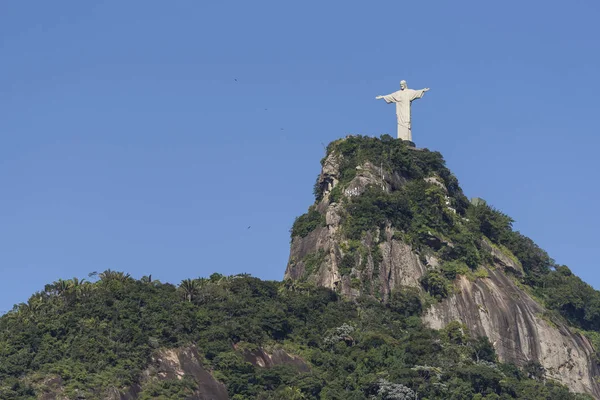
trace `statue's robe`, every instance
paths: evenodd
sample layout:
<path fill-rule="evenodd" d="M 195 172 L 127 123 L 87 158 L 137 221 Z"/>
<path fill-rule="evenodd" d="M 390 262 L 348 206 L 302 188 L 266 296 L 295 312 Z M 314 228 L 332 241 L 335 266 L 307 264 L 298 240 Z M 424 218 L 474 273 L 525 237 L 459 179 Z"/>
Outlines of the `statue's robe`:
<path fill-rule="evenodd" d="M 388 103 L 396 103 L 396 110 L 398 129 L 398 139 L 407 140 L 412 141 L 411 126 L 411 103 L 413 100 L 422 98 L 425 93 L 425 89 L 417 90 L 410 89 L 406 89 L 397 91 L 391 94 L 383 96 L 383 99 Z"/>

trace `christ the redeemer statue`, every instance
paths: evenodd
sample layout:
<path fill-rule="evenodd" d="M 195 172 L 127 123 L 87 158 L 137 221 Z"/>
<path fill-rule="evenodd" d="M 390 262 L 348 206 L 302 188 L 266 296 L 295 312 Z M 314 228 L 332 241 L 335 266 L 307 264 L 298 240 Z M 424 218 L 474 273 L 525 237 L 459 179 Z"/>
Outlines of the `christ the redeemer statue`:
<path fill-rule="evenodd" d="M 402 80 L 400 84 L 401 89 L 391 94 L 382 96 L 377 96 L 376 99 L 384 99 L 388 103 L 396 103 L 396 110 L 398 129 L 398 139 L 412 141 L 411 126 L 411 103 L 413 100 L 422 98 L 426 92 L 430 90 L 428 87 L 420 90 L 407 89 L 406 81 Z"/>

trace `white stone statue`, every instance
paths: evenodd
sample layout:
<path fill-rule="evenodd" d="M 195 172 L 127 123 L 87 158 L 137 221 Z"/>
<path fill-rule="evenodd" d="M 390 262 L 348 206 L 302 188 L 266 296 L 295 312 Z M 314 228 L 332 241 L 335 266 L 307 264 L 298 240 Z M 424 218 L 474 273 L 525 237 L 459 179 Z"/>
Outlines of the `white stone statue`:
<path fill-rule="evenodd" d="M 391 94 L 382 96 L 377 96 L 376 99 L 384 99 L 388 103 L 396 103 L 396 110 L 398 129 L 398 139 L 412 141 L 411 126 L 411 103 L 413 100 L 422 98 L 426 92 L 431 89 L 427 88 L 419 90 L 408 89 L 406 81 L 402 80 L 400 84 L 401 89 Z"/>

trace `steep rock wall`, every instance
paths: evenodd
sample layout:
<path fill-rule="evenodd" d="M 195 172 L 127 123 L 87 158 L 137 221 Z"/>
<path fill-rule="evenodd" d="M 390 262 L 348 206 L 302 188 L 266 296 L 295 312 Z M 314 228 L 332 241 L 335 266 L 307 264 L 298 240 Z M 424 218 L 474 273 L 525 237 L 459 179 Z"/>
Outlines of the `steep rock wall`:
<path fill-rule="evenodd" d="M 545 309 L 537 303 L 508 277 L 498 270 L 489 269 L 489 278 L 479 279 L 473 282 L 463 277 L 459 277 L 456 283 L 458 292 L 429 309 L 423 319 L 430 326 L 435 329 L 440 329 L 450 322 L 456 320 L 464 323 L 474 335 L 487 336 L 495 348 L 500 359 L 522 365 L 531 360 L 537 361 L 545 367 L 548 376 L 570 387 L 573 391 L 590 393 L 600 398 L 600 387 L 596 381 L 600 373 L 596 364 L 592 361 L 594 352 L 591 344 L 583 335 L 571 332 L 567 326 L 560 321 L 550 322 L 544 317 Z"/>
<path fill-rule="evenodd" d="M 591 343 L 584 336 L 573 332 L 562 322 L 547 322 L 546 310 L 513 282 L 509 275 L 520 276 L 524 273 L 520 262 L 501 249 L 484 240 L 481 246 L 493 256 L 494 268 L 488 269 L 489 277 L 472 281 L 462 276 L 455 281 L 458 292 L 429 309 L 423 317 L 425 323 L 437 330 L 454 320 L 465 324 L 472 334 L 489 337 L 501 360 L 521 365 L 530 360 L 537 361 L 545 367 L 548 376 L 566 385 L 573 391 L 589 393 L 600 399 L 600 386 L 596 380 L 600 375 Z M 392 290 L 404 286 L 421 288 L 420 279 L 430 267 L 434 267 L 440 262 L 429 254 L 418 255 L 411 246 L 396 237 L 394 229 L 389 226 L 363 238 L 360 243 L 367 251 L 362 253 L 357 263 L 363 265 L 361 271 L 353 270 L 351 274 L 341 272 L 345 241 L 341 228 L 342 204 L 330 201 L 330 197 L 340 181 L 339 157 L 332 152 L 324 161 L 322 170 L 317 184 L 324 188 L 323 197 L 316 205 L 316 209 L 325 216 L 325 226 L 320 226 L 304 237 L 293 236 L 285 279 L 304 280 L 336 290 L 347 298 L 355 298 L 363 291 L 386 300 Z M 389 192 L 405 184 L 406 180 L 397 174 L 385 174 L 370 162 L 357 167 L 356 176 L 339 191 L 344 197 L 360 196 L 368 185 L 378 185 Z M 354 287 L 351 276 L 359 276 L 362 282 L 371 282 L 370 289 L 361 284 L 361 289 Z M 428 182 L 438 185 L 447 190 L 437 178 L 426 178 Z M 374 257 L 374 247 L 379 249 L 379 258 Z M 441 240 L 432 236 L 432 242 Z"/>
<path fill-rule="evenodd" d="M 362 282 L 374 282 L 367 293 L 381 295 L 386 299 L 393 288 L 400 286 L 420 286 L 418 281 L 426 269 L 410 246 L 394 238 L 395 230 L 390 226 L 374 235 L 369 235 L 360 242 L 365 250 L 355 262 L 363 268 L 354 268 L 351 274 L 341 275 L 340 268 L 345 251 L 341 243 L 344 239 L 341 230 L 341 204 L 330 201 L 331 193 L 339 182 L 339 157 L 333 152 L 324 161 L 318 184 L 326 188 L 322 200 L 316 204 L 316 209 L 325 216 L 325 225 L 317 228 L 304 237 L 296 236 L 292 238 L 290 255 L 284 278 L 294 280 L 308 280 L 318 285 L 337 290 L 350 299 L 360 295 L 360 290 L 354 285 L 350 276 L 359 277 Z M 388 192 L 397 188 L 404 184 L 406 180 L 397 174 L 384 173 L 368 162 L 358 167 L 356 175 L 343 191 L 342 196 L 347 197 L 358 196 L 370 185 L 378 185 Z M 375 259 L 373 252 L 378 252 L 381 256 L 380 260 Z M 309 262 L 306 257 L 312 258 Z"/>

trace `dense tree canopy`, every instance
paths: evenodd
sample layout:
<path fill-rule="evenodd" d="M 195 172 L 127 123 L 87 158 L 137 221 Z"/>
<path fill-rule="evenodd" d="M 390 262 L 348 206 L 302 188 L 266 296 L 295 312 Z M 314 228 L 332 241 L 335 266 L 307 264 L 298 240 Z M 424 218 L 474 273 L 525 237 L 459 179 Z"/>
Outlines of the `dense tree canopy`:
<path fill-rule="evenodd" d="M 107 271 L 95 282 L 72 280 L 54 282 L 0 319 L 0 399 L 34 399 L 44 376 L 58 375 L 64 380 L 65 394 L 101 399 L 108 389 L 123 391 L 138 380 L 152 353 L 158 349 L 196 344 L 206 367 L 227 386 L 231 399 L 396 399 L 416 395 L 421 399 L 521 398 L 538 399 L 576 399 L 564 387 L 549 381 L 537 380 L 512 365 L 500 364 L 487 338 L 472 339 L 464 326 L 454 322 L 440 332 L 425 328 L 418 317 L 423 307 L 419 291 L 406 290 L 394 292 L 387 305 L 366 297 L 354 302 L 343 301 L 333 291 L 292 282 L 269 282 L 243 275 L 227 277 L 215 274 L 209 279 L 184 280 L 179 287 L 145 278 L 136 280 L 123 273 Z M 244 362 L 240 348 L 270 348 L 277 346 L 303 358 L 310 368 L 308 373 L 284 365 L 266 369 Z M 181 381 L 152 382 L 145 387 L 139 398 L 183 399 L 195 390 L 195 381 L 187 378 Z"/>

